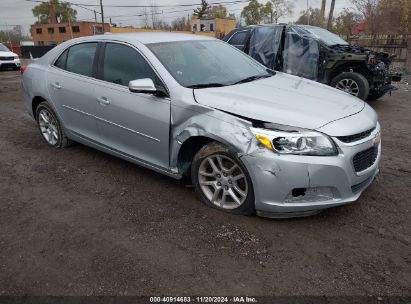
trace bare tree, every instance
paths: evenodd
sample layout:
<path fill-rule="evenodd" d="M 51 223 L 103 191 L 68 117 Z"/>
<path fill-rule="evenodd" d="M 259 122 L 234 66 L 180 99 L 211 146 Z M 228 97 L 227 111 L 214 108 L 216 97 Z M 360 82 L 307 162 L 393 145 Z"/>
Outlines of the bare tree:
<path fill-rule="evenodd" d="M 153 0 L 151 5 L 150 8 L 151 26 L 154 30 L 156 25 L 158 24 L 158 20 L 157 16 L 159 12 L 158 13 L 158 8 L 155 4 L 155 1 Z"/>
<path fill-rule="evenodd" d="M 316 8 L 314 9 L 310 7 L 307 12 L 307 10 L 305 10 L 301 11 L 300 14 L 299 18 L 294 22 L 297 24 L 308 24 L 308 21 L 310 21 L 310 24 L 316 26 L 320 26 L 320 9 Z"/>
<path fill-rule="evenodd" d="M 178 17 L 171 22 L 171 27 L 173 30 L 182 31 L 189 31 L 190 29 L 190 25 L 187 21 L 186 17 Z"/>
<path fill-rule="evenodd" d="M 282 17 L 288 16 L 293 14 L 294 6 L 295 8 L 294 1 L 292 0 L 269 0 L 266 4 L 261 6 L 261 13 L 262 17 L 265 22 L 274 23 L 278 23 L 279 19 Z"/>
<path fill-rule="evenodd" d="M 150 26 L 149 17 L 149 13 L 146 7 L 144 7 L 143 11 L 142 15 L 143 13 L 143 19 L 144 17 L 143 21 L 144 23 L 144 28 L 149 28 Z"/>
<path fill-rule="evenodd" d="M 337 17 L 335 21 L 335 29 L 334 27 L 335 32 L 348 38 L 352 35 L 352 31 L 354 24 L 360 22 L 361 18 L 362 17 L 358 14 L 349 10 L 346 7 Z"/>
<path fill-rule="evenodd" d="M 378 8 L 379 2 L 379 0 L 351 0 L 356 9 L 363 17 L 368 26 L 368 30 L 370 34 L 377 34 L 379 31 L 379 26 L 378 22 L 380 13 Z"/>

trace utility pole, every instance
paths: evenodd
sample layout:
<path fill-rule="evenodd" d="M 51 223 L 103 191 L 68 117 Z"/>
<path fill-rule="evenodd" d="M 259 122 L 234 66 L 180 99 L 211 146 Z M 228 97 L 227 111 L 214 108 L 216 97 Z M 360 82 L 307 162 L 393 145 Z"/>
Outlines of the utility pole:
<path fill-rule="evenodd" d="M 94 9 L 94 13 L 95 23 L 97 23 L 97 13 Z"/>
<path fill-rule="evenodd" d="M 103 33 L 105 32 L 104 23 L 104 16 L 103 5 L 102 0 L 100 0 L 101 14 L 102 25 L 102 29 Z"/>
<path fill-rule="evenodd" d="M 327 30 L 331 31 L 330 30 L 332 29 L 333 15 L 335 4 L 335 0 L 331 0 L 331 4 L 329 16 L 327 28 Z"/>
<path fill-rule="evenodd" d="M 310 25 L 310 15 L 309 8 L 309 4 L 308 0 L 306 1 L 307 5 L 307 25 Z"/>
<path fill-rule="evenodd" d="M 322 2 L 320 14 L 320 27 L 323 27 L 324 25 L 325 8 L 326 6 L 326 0 L 322 0 Z"/>

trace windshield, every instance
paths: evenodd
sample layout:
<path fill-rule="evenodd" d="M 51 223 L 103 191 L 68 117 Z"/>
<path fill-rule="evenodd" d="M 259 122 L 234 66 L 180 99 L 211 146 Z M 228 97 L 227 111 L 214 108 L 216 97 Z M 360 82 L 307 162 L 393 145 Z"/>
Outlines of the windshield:
<path fill-rule="evenodd" d="M 10 52 L 9 51 L 9 49 L 2 44 L 0 42 L 0 51 Z"/>
<path fill-rule="evenodd" d="M 172 75 L 182 86 L 195 88 L 231 85 L 237 83 L 251 81 L 260 78 L 269 77 L 273 74 L 266 71 L 267 69 L 240 51 L 223 42 L 209 40 L 211 41 L 184 41 L 147 44 L 147 46 L 157 57 Z"/>
<path fill-rule="evenodd" d="M 337 35 L 330 32 L 329 31 L 322 28 L 314 27 L 306 27 L 307 30 L 316 36 L 316 37 L 329 46 L 336 45 L 348 45 L 348 43 Z"/>

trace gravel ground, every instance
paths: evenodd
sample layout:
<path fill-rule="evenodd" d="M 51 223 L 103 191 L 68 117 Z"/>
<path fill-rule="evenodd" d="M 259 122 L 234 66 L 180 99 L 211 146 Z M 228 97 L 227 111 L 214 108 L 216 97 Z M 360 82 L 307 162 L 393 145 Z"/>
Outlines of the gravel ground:
<path fill-rule="evenodd" d="M 316 216 L 301 219 L 277 220 L 229 215 L 207 207 L 197 200 L 191 187 L 183 181 L 177 181 L 81 145 L 77 145 L 61 150 L 54 150 L 44 145 L 34 122 L 27 114 L 21 100 L 18 72 L 0 72 L 0 295 L 245 295 L 395 295 L 410 296 L 411 277 L 410 214 L 409 190 L 411 186 L 411 95 L 404 80 L 401 89 L 371 104 L 379 114 L 383 130 L 383 155 L 380 176 L 356 203 L 326 211 Z"/>

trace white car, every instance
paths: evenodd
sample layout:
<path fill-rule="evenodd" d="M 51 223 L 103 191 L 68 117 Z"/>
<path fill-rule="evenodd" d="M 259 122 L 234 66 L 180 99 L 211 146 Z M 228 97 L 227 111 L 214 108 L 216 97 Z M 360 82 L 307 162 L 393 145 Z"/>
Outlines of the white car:
<path fill-rule="evenodd" d="M 18 55 L 10 51 L 7 47 L 0 43 L 0 69 L 10 69 L 19 70 L 21 65 Z"/>

